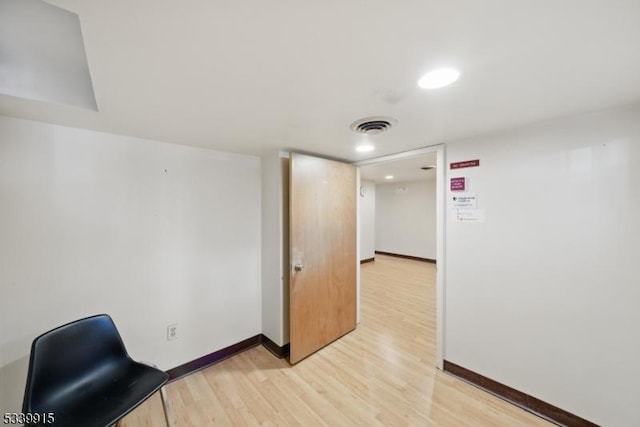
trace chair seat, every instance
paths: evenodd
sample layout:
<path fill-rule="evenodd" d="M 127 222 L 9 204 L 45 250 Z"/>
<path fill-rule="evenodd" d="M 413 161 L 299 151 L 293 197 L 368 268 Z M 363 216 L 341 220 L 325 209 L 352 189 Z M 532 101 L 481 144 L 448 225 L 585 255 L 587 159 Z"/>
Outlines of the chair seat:
<path fill-rule="evenodd" d="M 51 330 L 35 338 L 32 344 L 22 413 L 52 413 L 54 420 L 52 424 L 47 417 L 46 427 L 107 427 L 112 425 L 156 392 L 168 379 L 168 375 L 159 369 L 134 361 L 129 355 L 111 317 L 106 314 L 101 314 L 74 321 Z M 167 423 L 166 407 L 163 399 L 163 407 Z"/>
<path fill-rule="evenodd" d="M 103 427 L 112 425 L 148 398 L 162 386 L 167 380 L 167 374 L 160 370 L 128 359 L 115 361 L 104 365 L 100 371 L 75 381 L 55 394 L 46 397 L 40 402 L 33 402 L 32 412 L 44 413 L 53 412 L 55 419 L 53 426 L 66 427 Z"/>

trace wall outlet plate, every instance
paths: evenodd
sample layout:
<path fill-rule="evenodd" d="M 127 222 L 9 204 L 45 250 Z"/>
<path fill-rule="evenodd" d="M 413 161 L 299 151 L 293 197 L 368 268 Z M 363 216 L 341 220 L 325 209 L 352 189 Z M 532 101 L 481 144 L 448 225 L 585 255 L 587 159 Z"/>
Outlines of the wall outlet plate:
<path fill-rule="evenodd" d="M 177 324 L 172 324 L 167 326 L 167 341 L 169 341 L 174 340 L 178 338 L 178 324 L 176 323 Z"/>

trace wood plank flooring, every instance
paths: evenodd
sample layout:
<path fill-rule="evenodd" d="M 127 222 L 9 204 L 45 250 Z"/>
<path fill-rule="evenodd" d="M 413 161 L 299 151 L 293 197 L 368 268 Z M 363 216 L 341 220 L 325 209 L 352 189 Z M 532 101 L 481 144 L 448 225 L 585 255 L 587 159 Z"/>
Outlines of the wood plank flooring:
<path fill-rule="evenodd" d="M 168 385 L 167 390 L 170 407 L 170 419 L 174 427 L 235 426 L 421 426 L 451 427 L 462 426 L 495 426 L 516 427 L 553 425 L 541 419 L 440 371 L 435 368 L 435 265 L 427 263 L 378 255 L 374 263 L 362 264 L 362 319 L 356 330 L 294 366 L 274 357 L 263 347 L 259 346 Z M 155 396 L 123 420 L 123 427 L 165 426 L 159 397 Z"/>

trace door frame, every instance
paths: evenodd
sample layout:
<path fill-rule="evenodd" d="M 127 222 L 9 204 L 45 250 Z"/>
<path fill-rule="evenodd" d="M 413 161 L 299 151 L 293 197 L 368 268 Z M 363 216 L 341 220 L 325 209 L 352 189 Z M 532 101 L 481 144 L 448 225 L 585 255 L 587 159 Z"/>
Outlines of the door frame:
<path fill-rule="evenodd" d="M 360 166 L 412 158 L 435 152 L 437 157 L 436 170 L 436 367 L 442 370 L 445 356 L 445 308 L 446 286 L 445 250 L 446 216 L 446 148 L 444 143 L 421 148 L 359 161 L 353 163 L 357 168 L 357 188 L 361 186 Z M 360 198 L 357 198 L 357 245 L 356 249 L 358 266 L 360 264 Z M 357 322 L 360 322 L 360 268 L 358 268 L 356 277 L 357 283 Z"/>

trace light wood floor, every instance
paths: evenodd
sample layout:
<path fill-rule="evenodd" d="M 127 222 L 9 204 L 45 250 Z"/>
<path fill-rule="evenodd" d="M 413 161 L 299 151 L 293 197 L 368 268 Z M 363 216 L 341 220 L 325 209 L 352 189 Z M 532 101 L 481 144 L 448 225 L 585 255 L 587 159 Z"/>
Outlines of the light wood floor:
<path fill-rule="evenodd" d="M 376 262 L 362 265 L 362 319 L 356 330 L 294 366 L 274 357 L 263 347 L 257 347 L 166 386 L 173 426 L 390 426 L 503 426 L 508 427 L 553 425 L 436 369 L 435 364 L 435 266 L 427 263 L 378 255 Z M 124 427 L 164 426 L 160 397 L 156 396 L 125 418 Z"/>

